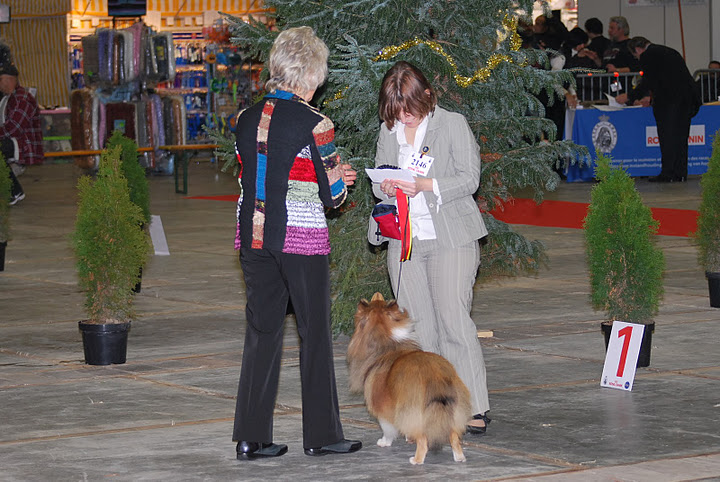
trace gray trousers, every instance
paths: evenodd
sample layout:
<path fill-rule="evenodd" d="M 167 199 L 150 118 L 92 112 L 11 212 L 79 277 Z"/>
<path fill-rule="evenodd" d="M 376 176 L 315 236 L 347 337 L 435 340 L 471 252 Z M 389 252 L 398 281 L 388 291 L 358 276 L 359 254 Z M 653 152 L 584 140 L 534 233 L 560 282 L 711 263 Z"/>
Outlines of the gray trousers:
<path fill-rule="evenodd" d="M 470 315 L 475 280 L 480 260 L 480 250 L 478 241 L 456 248 L 441 247 L 436 240 L 413 240 L 411 259 L 400 264 L 400 241 L 391 238 L 388 249 L 388 268 L 393 290 L 399 306 L 407 310 L 414 323 L 417 339 L 422 349 L 439 354 L 450 361 L 470 391 L 473 414 L 484 413 L 489 410 L 489 405 L 485 366 L 481 346 L 477 338 L 477 328 Z M 400 272 L 400 287 L 397 281 Z"/>

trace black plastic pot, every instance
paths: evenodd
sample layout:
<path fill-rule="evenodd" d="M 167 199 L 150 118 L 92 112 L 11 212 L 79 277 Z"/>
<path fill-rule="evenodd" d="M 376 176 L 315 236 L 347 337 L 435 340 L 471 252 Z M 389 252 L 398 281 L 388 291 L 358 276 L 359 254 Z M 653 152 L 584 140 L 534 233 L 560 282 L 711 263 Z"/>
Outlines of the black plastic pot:
<path fill-rule="evenodd" d="M 653 322 L 645 324 L 645 328 L 643 333 L 643 337 L 637 362 L 636 367 L 648 367 L 650 364 L 650 359 L 652 343 L 652 333 L 653 335 L 656 323 Z M 605 349 L 607 350 L 612 330 L 612 322 L 603 322 L 601 325 L 601 330 L 604 335 L 605 343 Z"/>
<path fill-rule="evenodd" d="M 80 332 L 82 333 L 83 345 L 86 364 L 93 365 L 99 365 L 122 364 L 126 362 L 127 343 L 128 335 L 130 328 L 130 322 L 123 323 L 93 324 L 86 321 L 78 322 Z"/>
<path fill-rule="evenodd" d="M 5 257 L 7 242 L 0 242 L 0 271 L 4 271 Z"/>
<path fill-rule="evenodd" d="M 720 308 L 720 272 L 705 272 L 708 281 L 710 302 L 710 307 Z"/>

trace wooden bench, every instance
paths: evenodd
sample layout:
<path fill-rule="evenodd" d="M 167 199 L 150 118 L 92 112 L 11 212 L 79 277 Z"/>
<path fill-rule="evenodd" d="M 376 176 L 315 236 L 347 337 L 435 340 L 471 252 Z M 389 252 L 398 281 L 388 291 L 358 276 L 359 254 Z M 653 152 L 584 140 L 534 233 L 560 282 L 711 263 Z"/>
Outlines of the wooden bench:
<path fill-rule="evenodd" d="M 187 145 L 171 145 L 159 146 L 158 149 L 178 153 L 178 158 L 174 166 L 175 192 L 178 193 L 187 194 L 188 170 L 189 160 L 201 150 L 208 150 L 220 147 L 216 144 L 189 144 Z M 71 151 L 45 152 L 44 157 L 49 158 L 66 157 L 87 156 L 100 155 L 103 150 L 75 150 Z M 141 147 L 136 150 L 140 153 L 150 152 L 155 149 L 151 147 Z M 182 191 L 180 187 L 179 172 L 182 168 Z"/>

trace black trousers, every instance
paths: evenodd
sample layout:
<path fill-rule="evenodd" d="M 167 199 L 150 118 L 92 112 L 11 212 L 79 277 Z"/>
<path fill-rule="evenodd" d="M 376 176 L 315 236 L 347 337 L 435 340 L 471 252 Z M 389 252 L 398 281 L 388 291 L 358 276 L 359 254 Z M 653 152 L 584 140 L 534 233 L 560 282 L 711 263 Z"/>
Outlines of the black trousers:
<path fill-rule="evenodd" d="M 656 121 L 662 159 L 660 177 L 687 177 L 688 167 L 688 139 L 691 122 L 691 116 L 686 105 L 679 104 L 662 104 L 653 106 L 653 113 Z"/>
<path fill-rule="evenodd" d="M 14 154 L 14 144 L 11 139 L 7 137 L 3 137 L 0 141 L 0 151 L 3 155 L 10 171 L 10 177 L 12 185 L 11 190 L 11 194 L 13 197 L 23 192 L 23 190 L 8 161 L 9 159 L 13 158 Z"/>
<path fill-rule="evenodd" d="M 258 250 L 243 248 L 239 254 L 245 280 L 247 296 L 246 318 L 247 324 L 241 372 L 238 390 L 233 437 L 236 442 L 241 440 L 268 443 L 273 441 L 273 413 L 277 395 L 282 353 L 284 323 L 289 296 L 294 308 L 300 340 L 300 369 L 302 404 L 303 443 L 305 448 L 319 447 L 337 442 L 344 438 L 339 413 L 333 358 L 330 319 L 330 290 L 328 257 L 296 255 L 262 249 Z"/>

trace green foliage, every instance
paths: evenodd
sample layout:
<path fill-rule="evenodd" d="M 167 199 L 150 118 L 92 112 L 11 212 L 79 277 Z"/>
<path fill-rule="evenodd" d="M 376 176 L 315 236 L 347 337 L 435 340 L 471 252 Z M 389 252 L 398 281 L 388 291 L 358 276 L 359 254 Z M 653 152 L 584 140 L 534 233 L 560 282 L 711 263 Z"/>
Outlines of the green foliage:
<path fill-rule="evenodd" d="M 437 90 L 440 106 L 465 115 L 477 138 L 483 155 L 483 170 L 478 196 L 491 234 L 482 254 L 481 274 L 515 274 L 533 272 L 544 263 L 543 245 L 538 242 L 526 240 L 487 212 L 510 199 L 518 189 L 529 189 L 538 201 L 545 191 L 555 189 L 560 179 L 553 169 L 561 159 L 583 158 L 588 152 L 568 142 L 556 141 L 555 125 L 544 117 L 544 108 L 536 95 L 544 91 L 552 101 L 561 101 L 563 83 L 573 81 L 569 72 L 553 72 L 532 66 L 549 64 L 543 51 L 513 49 L 511 32 L 503 26 L 507 18 L 517 18 L 519 9 L 532 13 L 533 0 L 329 0 L 320 2 L 305 0 L 265 0 L 264 6 L 275 10 L 270 15 L 278 28 L 272 30 L 251 18 L 249 23 L 227 15 L 235 43 L 246 49 L 247 54 L 264 62 L 279 30 L 302 25 L 312 26 L 330 49 L 328 81 L 315 97 L 316 104 L 335 122 L 336 144 L 344 161 L 352 164 L 360 175 L 340 213 L 330 217 L 334 332 L 347 331 L 359 300 L 380 291 L 387 296 L 390 292 L 384 252 L 374 255 L 366 242 L 367 222 L 375 200 L 363 169 L 374 166 L 375 147 L 380 123 L 377 112 L 379 87 L 385 73 L 397 60 L 407 60 L 418 66 Z M 377 58 L 381 49 L 402 44 L 417 38 L 425 42 L 437 42 L 446 55 L 423 42 L 402 50 L 392 58 Z M 493 66 L 488 80 L 462 85 L 455 80 L 455 74 L 468 77 L 485 66 Z M 236 164 L 231 140 L 227 146 L 227 168 Z M 488 60 L 497 53 L 507 59 L 495 65 Z"/>
<path fill-rule="evenodd" d="M 144 168 L 139 164 L 138 160 L 137 143 L 128 137 L 125 137 L 120 131 L 115 130 L 107 142 L 107 149 L 110 150 L 117 146 L 121 147 L 120 155 L 122 171 L 128 183 L 130 199 L 133 203 L 141 208 L 144 224 L 149 224 L 150 220 L 150 215 L 149 186 Z"/>
<path fill-rule="evenodd" d="M 130 200 L 127 181 L 121 171 L 120 160 L 120 147 L 110 151 L 106 150 L 102 154 L 96 181 L 85 175 L 78 181 L 79 199 L 75 230 L 72 236 L 80 287 L 86 292 L 86 308 L 90 321 L 97 323 L 125 322 L 134 316 L 132 308 L 133 295 L 132 290 L 138 279 L 139 272 L 151 247 L 147 235 L 139 226 L 143 220 L 141 209 Z"/>
<path fill-rule="evenodd" d="M 10 168 L 6 163 L 3 155 L 0 152 L 0 242 L 6 242 L 11 239 L 10 226 L 10 207 L 9 203 L 11 195 L 12 183 L 10 179 Z"/>
<path fill-rule="evenodd" d="M 239 172 L 239 162 L 238 164 L 235 148 L 235 139 L 234 135 L 227 136 L 221 133 L 220 131 L 203 126 L 203 128 L 212 143 L 217 144 L 219 147 L 213 151 L 218 160 L 218 164 L 222 163 L 221 171 L 228 172 L 232 167 L 232 175 L 237 176 Z"/>
<path fill-rule="evenodd" d="M 644 205 L 632 179 L 623 169 L 610 167 L 610 159 L 598 153 L 596 177 L 600 182 L 592 189 L 590 206 L 584 225 L 591 286 L 591 302 L 596 309 L 605 310 L 609 319 L 637 323 L 649 323 L 658 311 L 663 292 L 663 272 L 665 268 L 664 254 L 655 245 L 655 237 L 659 224 L 652 217 L 651 209 Z"/>
<path fill-rule="evenodd" d="M 717 131 L 714 138 L 712 154 L 708 164 L 708 171 L 701 177 L 702 196 L 697 223 L 697 230 L 693 235 L 698 244 L 698 263 L 708 272 L 720 272 L 720 130 Z"/>

